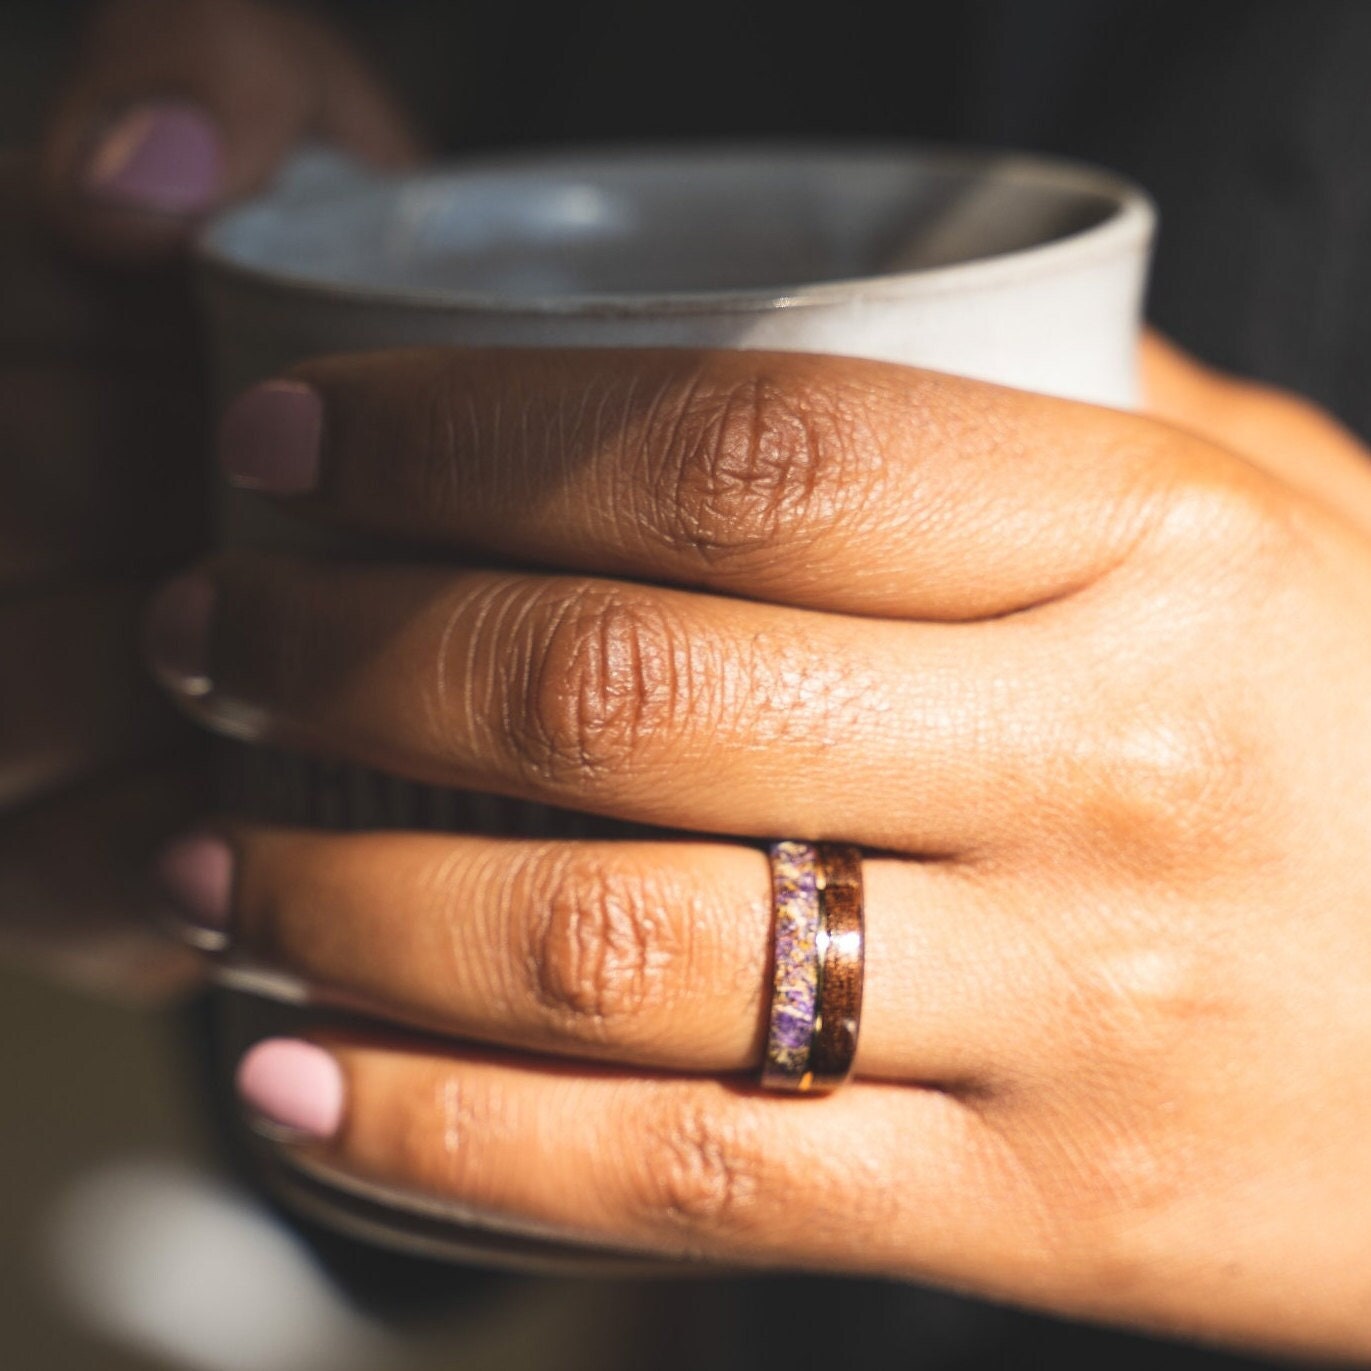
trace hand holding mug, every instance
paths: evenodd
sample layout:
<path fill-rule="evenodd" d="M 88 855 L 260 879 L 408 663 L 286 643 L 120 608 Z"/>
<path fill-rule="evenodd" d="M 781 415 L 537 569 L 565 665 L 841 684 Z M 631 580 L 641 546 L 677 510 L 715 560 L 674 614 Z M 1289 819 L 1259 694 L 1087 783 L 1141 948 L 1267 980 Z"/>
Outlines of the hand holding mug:
<path fill-rule="evenodd" d="M 161 677 L 196 717 L 233 735 L 364 763 L 402 776 L 578 808 L 651 827 L 635 841 L 561 841 L 408 833 L 326 833 L 235 822 L 188 838 L 165 862 L 188 917 L 223 940 L 224 971 L 254 970 L 395 1025 L 263 1044 L 243 1064 L 242 1088 L 293 1163 L 335 1183 L 510 1228 L 665 1255 L 933 1280 L 1058 1311 L 1308 1352 L 1366 1353 L 1364 1136 L 1371 1122 L 1367 840 L 1371 832 L 1371 487 L 1356 442 L 1296 402 L 1208 377 L 1154 342 L 1151 391 L 1167 422 L 880 363 L 782 354 L 421 349 L 310 362 L 240 398 L 224 423 L 227 475 L 321 526 L 385 535 L 412 558 L 384 564 L 237 551 L 212 560 L 165 590 L 151 624 Z M 866 989 L 854 1082 L 804 1102 L 751 1090 L 765 1039 L 772 904 L 765 856 L 725 834 L 852 843 L 865 849 Z"/>

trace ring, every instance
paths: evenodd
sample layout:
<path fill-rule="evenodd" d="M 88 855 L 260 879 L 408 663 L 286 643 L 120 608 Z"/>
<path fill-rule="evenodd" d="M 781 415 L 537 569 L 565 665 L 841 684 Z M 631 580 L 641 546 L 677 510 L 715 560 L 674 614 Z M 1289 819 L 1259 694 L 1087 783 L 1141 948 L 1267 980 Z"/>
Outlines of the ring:
<path fill-rule="evenodd" d="M 855 1056 L 861 1012 L 864 957 L 863 898 L 859 850 L 844 845 L 781 841 L 769 847 L 774 903 L 772 987 L 765 1058 L 760 1081 L 764 1088 L 794 1093 L 819 1093 L 834 1090 L 849 1078 Z"/>

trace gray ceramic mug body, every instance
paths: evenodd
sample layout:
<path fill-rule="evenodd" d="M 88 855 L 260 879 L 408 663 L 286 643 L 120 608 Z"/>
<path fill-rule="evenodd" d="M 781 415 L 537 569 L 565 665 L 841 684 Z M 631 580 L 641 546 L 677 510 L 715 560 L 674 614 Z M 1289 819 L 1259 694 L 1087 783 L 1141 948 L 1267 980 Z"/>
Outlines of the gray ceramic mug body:
<path fill-rule="evenodd" d="M 1127 182 L 1094 169 L 1019 155 L 896 148 L 786 146 L 760 149 L 651 150 L 490 160 L 395 178 L 372 177 L 324 152 L 301 158 L 274 191 L 212 223 L 200 246 L 199 268 L 219 400 L 308 356 L 392 346 L 732 348 L 839 354 L 923 367 L 1120 408 L 1137 401 L 1137 345 L 1154 214 L 1146 197 Z M 579 817 L 416 785 L 362 771 L 233 744 L 225 754 L 225 803 L 267 819 L 334 826 L 581 833 Z M 366 1235 L 432 1253 L 555 1262 L 561 1250 L 531 1232 L 488 1234 L 475 1217 L 393 1196 L 338 1191 L 325 1179 L 289 1167 L 277 1176 L 298 1202 Z M 223 492 L 220 527 L 227 542 L 371 550 L 304 528 L 260 496 Z M 229 1051 L 271 1026 L 272 1010 L 257 998 L 228 994 L 222 1001 Z M 300 987 L 261 985 L 245 974 L 244 987 L 299 997 Z"/>

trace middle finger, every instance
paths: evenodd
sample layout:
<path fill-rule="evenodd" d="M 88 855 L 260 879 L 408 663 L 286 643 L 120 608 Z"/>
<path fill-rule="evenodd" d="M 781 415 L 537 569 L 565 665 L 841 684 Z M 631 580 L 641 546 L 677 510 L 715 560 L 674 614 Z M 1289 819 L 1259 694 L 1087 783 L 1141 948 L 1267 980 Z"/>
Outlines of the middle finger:
<path fill-rule="evenodd" d="M 1032 616 L 981 624 L 946 625 L 868 620 L 588 578 L 349 564 L 239 554 L 170 585 L 154 607 L 150 638 L 161 676 L 201 718 L 234 736 L 334 756 L 431 784 L 492 792 L 674 829 L 756 836 L 827 837 L 928 855 L 967 852 L 1019 827 L 1028 806 L 1052 802 L 1054 757 L 1069 765 L 1072 705 Z"/>
<path fill-rule="evenodd" d="M 215 952 L 215 973 L 232 984 L 297 1000 L 303 988 L 312 997 L 441 1034 L 531 1050 L 686 1072 L 734 1072 L 756 1068 L 763 1053 L 772 915 L 771 880 L 763 853 L 737 844 L 693 842 L 554 842 L 396 832 L 332 833 L 241 824 L 189 836 L 168 849 L 159 865 L 186 939 Z M 1060 999 L 1049 938 L 1029 936 L 1035 922 L 1000 882 L 951 864 L 872 857 L 864 862 L 867 973 L 856 1068 L 862 1075 L 968 1084 L 1024 1061 L 1047 1007 Z"/>

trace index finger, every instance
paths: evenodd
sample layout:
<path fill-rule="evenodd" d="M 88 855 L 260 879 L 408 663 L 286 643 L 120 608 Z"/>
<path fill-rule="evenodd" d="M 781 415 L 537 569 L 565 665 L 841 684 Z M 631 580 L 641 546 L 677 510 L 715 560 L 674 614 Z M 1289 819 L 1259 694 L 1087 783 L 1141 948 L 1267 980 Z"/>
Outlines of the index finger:
<path fill-rule="evenodd" d="M 221 456 L 234 483 L 277 496 L 308 518 L 448 548 L 491 553 L 537 564 L 690 585 L 827 610 L 951 619 L 990 617 L 1069 594 L 1115 566 L 1157 513 L 1180 460 L 1212 460 L 1203 443 L 1140 418 L 905 367 L 852 359 L 779 353 L 624 350 L 412 349 L 315 361 L 241 396 L 224 418 Z"/>

